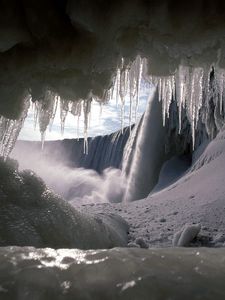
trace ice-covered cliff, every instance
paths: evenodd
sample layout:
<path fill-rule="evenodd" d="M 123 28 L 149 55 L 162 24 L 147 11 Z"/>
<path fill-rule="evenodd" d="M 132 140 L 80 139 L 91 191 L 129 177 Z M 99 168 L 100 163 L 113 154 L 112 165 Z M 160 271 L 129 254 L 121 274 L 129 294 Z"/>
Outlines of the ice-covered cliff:
<path fill-rule="evenodd" d="M 68 139 L 53 141 L 46 141 L 43 150 L 41 142 L 31 141 L 17 141 L 17 142 L 11 156 L 16 159 L 20 160 L 23 167 L 29 168 L 29 164 L 26 165 L 26 156 L 32 153 L 34 159 L 36 160 L 44 158 L 49 161 L 53 161 L 64 164 L 72 168 L 82 168 L 95 170 L 100 173 L 105 169 L 110 167 L 121 168 L 124 148 L 130 135 L 130 127 L 123 128 L 124 129 L 108 135 L 95 137 L 87 139 L 87 146 L 88 152 L 84 153 L 84 138 L 76 139 Z"/>

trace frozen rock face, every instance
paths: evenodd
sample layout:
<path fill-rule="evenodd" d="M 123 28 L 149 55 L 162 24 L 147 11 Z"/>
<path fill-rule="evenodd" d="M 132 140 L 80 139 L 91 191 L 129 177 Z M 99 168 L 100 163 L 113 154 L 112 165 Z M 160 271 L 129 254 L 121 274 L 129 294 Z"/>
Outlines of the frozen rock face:
<path fill-rule="evenodd" d="M 75 249 L 38 249 L 26 247 L 22 248 L 16 247 L 0 248 L 1 265 L 0 263 L 1 284 L 0 295 L 2 300 L 12 300 L 21 299 L 25 300 L 34 299 L 44 300 L 51 299 L 59 300 L 70 299 L 86 300 L 90 299 L 97 300 L 101 299 L 114 300 L 140 299 L 145 300 L 153 299 L 157 300 L 166 299 L 172 299 L 176 300 L 185 299 L 223 300 L 225 296 L 224 280 L 225 274 L 224 262 L 225 258 L 224 249 L 179 249 L 163 249 L 151 250 L 120 248 L 109 250 L 82 251 Z"/>
<path fill-rule="evenodd" d="M 108 248 L 116 246 L 126 246 L 127 242 L 127 235 L 128 227 L 126 222 L 122 218 L 111 215 L 105 216 L 88 216 L 78 212 L 68 203 L 48 190 L 43 181 L 30 171 L 26 171 L 18 172 L 15 162 L 10 160 L 6 163 L 0 160 L 0 176 L 1 180 L 0 193 L 0 246 L 16 245 L 21 246 L 49 247 L 60 248 L 78 248 L 83 249 Z"/>
<path fill-rule="evenodd" d="M 84 139 L 67 139 L 60 141 L 46 141 L 42 150 L 41 142 L 18 141 L 11 155 L 14 158 L 19 160 L 23 166 L 27 168 L 32 167 L 32 165 L 25 165 L 27 153 L 32 153 L 33 159 L 40 160 L 43 158 L 49 161 L 53 160 L 54 162 L 61 163 L 73 168 L 82 168 L 95 170 L 100 173 L 105 169 L 110 167 L 117 168 L 121 168 L 124 148 L 127 141 L 130 135 L 130 128 L 128 126 L 122 130 L 118 131 L 109 135 L 93 137 L 95 138 L 87 138 L 87 143 L 88 153 L 84 153 Z"/>

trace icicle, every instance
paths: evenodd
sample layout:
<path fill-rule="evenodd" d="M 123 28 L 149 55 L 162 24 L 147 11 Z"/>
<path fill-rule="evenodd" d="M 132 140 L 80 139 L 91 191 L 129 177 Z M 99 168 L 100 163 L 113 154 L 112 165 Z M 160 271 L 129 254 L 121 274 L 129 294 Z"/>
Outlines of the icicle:
<path fill-rule="evenodd" d="M 62 136 L 64 134 L 64 130 L 66 117 L 68 113 L 69 109 L 69 101 L 65 100 L 62 100 L 61 98 L 60 105 L 60 112 L 61 128 L 61 134 Z"/>
<path fill-rule="evenodd" d="M 135 116 L 135 123 L 137 119 L 137 113 L 139 104 L 140 88 L 142 76 L 143 68 L 143 62 L 140 56 L 139 55 L 136 59 L 136 77 L 137 75 L 136 84 L 136 99 Z"/>
<path fill-rule="evenodd" d="M 84 153 L 87 154 L 88 154 L 88 133 L 87 135 L 88 129 L 89 117 L 91 110 L 91 105 L 92 99 L 88 99 L 88 100 L 83 101 L 83 105 L 84 119 Z"/>
<path fill-rule="evenodd" d="M 167 118 L 169 118 L 169 109 L 173 98 L 174 100 L 175 96 L 175 80 L 174 76 L 167 76 L 165 77 L 156 77 L 150 78 L 150 80 L 154 85 L 158 86 L 159 97 L 159 101 L 163 102 L 162 103 L 162 110 L 163 120 L 163 124 L 165 127 L 166 119 Z"/>
<path fill-rule="evenodd" d="M 116 83 L 115 81 L 116 89 L 116 106 L 118 109 L 119 98 L 120 84 L 120 69 L 118 69 L 117 72 Z"/>
<path fill-rule="evenodd" d="M 77 138 L 79 141 L 79 134 L 80 136 L 79 129 L 79 123 L 82 109 L 82 105 L 83 99 L 82 101 L 81 99 L 77 101 L 72 103 L 71 109 L 70 112 L 75 116 L 77 116 Z"/>
<path fill-rule="evenodd" d="M 173 96 L 173 76 L 168 76 L 170 77 L 165 77 L 160 80 L 160 94 L 162 103 L 163 113 L 162 111 L 163 117 L 163 124 L 165 127 L 166 118 L 169 117 L 169 109 Z"/>
<path fill-rule="evenodd" d="M 129 115 L 129 126 L 131 126 L 132 118 L 133 114 L 134 100 L 136 101 L 135 106 L 135 122 L 136 120 L 137 113 L 139 101 L 139 93 L 142 75 L 143 64 L 143 60 L 140 56 L 136 56 L 138 57 L 131 63 L 127 65 L 122 57 L 121 66 L 118 68 L 116 77 L 114 81 L 114 88 L 111 89 L 111 97 L 113 97 L 116 88 L 116 99 L 117 107 L 120 99 L 121 109 L 121 130 L 123 131 L 124 126 L 125 110 L 125 104 L 126 98 L 128 95 L 130 104 Z"/>
<path fill-rule="evenodd" d="M 223 105 L 224 86 L 225 84 L 225 70 L 224 70 L 220 68 L 216 68 L 215 70 L 215 74 L 217 89 L 219 100 L 220 114 L 222 113 Z"/>
<path fill-rule="evenodd" d="M 44 143 L 45 141 L 46 130 L 45 132 L 41 132 L 41 148 L 43 151 L 44 147 Z"/>
<path fill-rule="evenodd" d="M 123 133 L 125 112 L 125 98 L 127 94 L 128 90 L 128 82 L 129 84 L 128 77 L 128 73 L 129 75 L 127 68 L 123 66 L 123 67 L 120 72 L 120 85 L 119 92 L 121 103 L 121 127 L 122 133 Z"/>
<path fill-rule="evenodd" d="M 55 94 L 48 90 L 47 90 L 43 99 L 36 101 L 36 108 L 35 119 L 39 121 L 39 128 L 41 135 L 42 140 L 45 135 L 45 132 L 49 124 L 54 121 L 55 113 L 56 99 Z"/>
<path fill-rule="evenodd" d="M 19 134 L 22 127 L 28 111 L 30 104 L 30 97 L 27 97 L 24 102 L 24 108 L 19 119 L 17 120 L 10 120 L 3 117 L 0 117 L 0 156 L 3 156 L 5 160 L 6 159 L 12 150 Z"/>
<path fill-rule="evenodd" d="M 100 108 L 99 115 L 99 121 L 101 118 L 103 110 L 103 106 L 101 102 L 99 104 Z"/>
<path fill-rule="evenodd" d="M 174 76 L 160 77 L 154 77 L 150 78 L 151 83 L 158 85 L 159 95 L 159 101 L 162 101 L 163 117 L 163 123 L 165 126 L 166 119 L 170 117 L 169 115 L 170 107 L 172 99 L 176 100 L 178 108 L 178 133 L 181 134 L 182 128 L 182 122 L 183 118 L 182 114 L 184 113 L 189 121 L 191 126 L 193 150 L 195 146 L 195 132 L 198 124 L 200 111 L 203 105 L 203 93 L 209 95 L 209 91 L 210 71 L 204 69 L 199 67 L 198 68 L 194 68 L 187 66 L 183 66 L 181 65 Z M 223 90 L 225 82 L 225 72 L 220 72 L 217 76 L 217 82 L 220 98 L 220 103 L 223 101 Z M 220 108 L 222 113 L 222 104 L 220 104 Z"/>
<path fill-rule="evenodd" d="M 129 130 L 131 133 L 131 126 L 132 118 L 133 104 L 133 97 L 130 92 L 130 99 L 129 114 Z"/>
<path fill-rule="evenodd" d="M 179 116 L 179 125 L 178 130 L 180 134 L 181 132 L 181 128 L 182 114 L 182 110 L 185 106 L 185 100 L 187 95 L 188 89 L 189 73 L 189 67 L 183 66 L 179 66 L 179 69 L 177 73 L 176 84 L 176 97 L 178 108 Z"/>
<path fill-rule="evenodd" d="M 60 98 L 59 96 L 55 96 L 54 105 L 53 112 L 50 118 L 49 129 L 50 132 L 52 128 L 52 127 L 56 114 L 58 106 L 59 100 L 60 102 Z"/>
<path fill-rule="evenodd" d="M 34 116 L 34 130 L 36 130 L 38 121 L 39 110 L 38 107 L 38 102 L 34 102 L 33 104 Z"/>
<path fill-rule="evenodd" d="M 80 135 L 79 130 L 79 124 L 80 116 L 77 116 L 77 139 L 79 142 L 79 133 Z"/>

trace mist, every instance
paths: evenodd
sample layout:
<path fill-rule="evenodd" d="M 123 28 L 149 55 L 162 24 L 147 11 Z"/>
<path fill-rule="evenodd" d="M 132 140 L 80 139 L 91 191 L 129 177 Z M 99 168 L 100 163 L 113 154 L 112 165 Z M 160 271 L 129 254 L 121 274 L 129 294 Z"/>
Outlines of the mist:
<path fill-rule="evenodd" d="M 12 158 L 18 160 L 19 166 L 19 170 L 29 169 L 33 171 L 44 180 L 48 187 L 56 193 L 73 204 L 101 203 L 108 202 L 121 202 L 122 200 L 126 185 L 126 179 L 121 170 L 114 168 L 107 168 L 100 174 L 94 170 L 81 168 L 73 168 L 66 165 L 66 161 L 60 160 L 60 161 L 54 158 L 48 153 L 44 156 L 42 151 L 34 150 L 25 154 L 18 145 L 11 155 Z M 64 157 L 62 153 L 62 158 Z"/>

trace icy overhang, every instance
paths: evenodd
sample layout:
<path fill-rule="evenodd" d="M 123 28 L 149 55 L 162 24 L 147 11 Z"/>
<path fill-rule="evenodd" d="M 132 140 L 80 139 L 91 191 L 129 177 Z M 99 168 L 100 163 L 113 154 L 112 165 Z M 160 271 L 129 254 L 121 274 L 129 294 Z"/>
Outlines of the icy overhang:
<path fill-rule="evenodd" d="M 168 0 L 154 1 L 138 0 L 134 1 L 122 0 L 67 0 L 1 0 L 0 6 L 0 114 L 10 118 L 18 117 L 25 97 L 31 95 L 33 100 L 46 99 L 46 91 L 52 91 L 63 99 L 75 101 L 81 99 L 87 99 L 94 96 L 101 101 L 106 99 L 106 92 L 111 87 L 116 71 L 121 65 L 122 58 L 124 58 L 123 66 L 127 66 L 138 54 L 148 59 L 148 68 L 147 73 L 151 75 L 164 76 L 173 75 L 181 64 L 196 67 L 208 68 L 211 63 L 223 68 L 225 64 L 224 48 L 225 26 L 225 4 L 224 0 L 204 1 L 188 1 Z"/>

